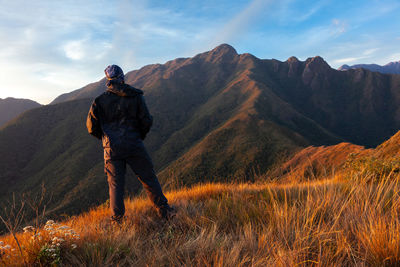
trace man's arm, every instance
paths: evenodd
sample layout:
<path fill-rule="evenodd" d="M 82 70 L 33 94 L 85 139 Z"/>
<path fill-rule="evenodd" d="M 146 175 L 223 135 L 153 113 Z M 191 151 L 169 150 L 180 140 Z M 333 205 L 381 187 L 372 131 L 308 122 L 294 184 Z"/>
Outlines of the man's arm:
<path fill-rule="evenodd" d="M 152 125 L 153 121 L 153 117 L 151 116 L 147 107 L 144 99 L 142 95 L 138 95 L 138 115 L 140 131 L 141 139 L 144 140 Z"/>
<path fill-rule="evenodd" d="M 86 124 L 89 134 L 90 134 L 101 140 L 102 136 L 102 131 L 100 123 L 98 117 L 98 108 L 96 102 L 97 101 L 93 101 L 88 114 Z"/>

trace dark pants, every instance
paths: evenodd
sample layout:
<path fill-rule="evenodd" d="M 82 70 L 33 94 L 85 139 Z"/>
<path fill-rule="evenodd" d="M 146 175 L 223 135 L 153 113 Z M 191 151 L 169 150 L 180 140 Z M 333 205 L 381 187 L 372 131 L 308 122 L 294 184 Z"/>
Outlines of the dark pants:
<path fill-rule="evenodd" d="M 113 217 L 119 217 L 123 216 L 125 212 L 124 199 L 124 191 L 126 168 L 126 163 L 130 166 L 137 176 L 147 193 L 150 199 L 157 208 L 167 205 L 167 198 L 163 195 L 161 187 L 156 175 L 154 169 L 151 159 L 146 151 L 141 151 L 141 155 L 129 157 L 124 159 L 105 159 L 105 171 L 108 178 L 110 201 L 110 206 Z"/>

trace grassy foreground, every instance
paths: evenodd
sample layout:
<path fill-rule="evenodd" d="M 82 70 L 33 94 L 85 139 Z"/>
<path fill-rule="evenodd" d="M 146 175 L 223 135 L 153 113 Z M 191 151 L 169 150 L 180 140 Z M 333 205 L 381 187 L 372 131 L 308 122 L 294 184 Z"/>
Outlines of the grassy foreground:
<path fill-rule="evenodd" d="M 254 184 L 205 184 L 166 194 L 170 201 L 178 210 L 176 217 L 167 222 L 159 222 L 147 199 L 139 198 L 126 200 L 127 218 L 122 226 L 110 225 L 107 207 L 103 206 L 59 224 L 49 224 L 35 233 L 28 230 L 17 235 L 22 249 L 22 257 L 12 236 L 1 236 L 0 264 L 7 266 L 23 265 L 44 266 L 200 266 L 389 266 L 400 266 L 400 212 L 399 175 L 390 173 L 374 179 L 365 175 L 361 176 L 355 173 L 347 176 L 336 176 L 329 179 L 295 184 L 258 183 Z"/>

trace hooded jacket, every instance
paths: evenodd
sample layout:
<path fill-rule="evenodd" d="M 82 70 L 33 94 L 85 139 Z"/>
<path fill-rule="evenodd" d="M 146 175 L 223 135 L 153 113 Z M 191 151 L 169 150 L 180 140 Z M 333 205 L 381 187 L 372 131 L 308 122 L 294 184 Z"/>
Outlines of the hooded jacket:
<path fill-rule="evenodd" d="M 96 98 L 92 104 L 87 117 L 86 125 L 89 133 L 102 140 L 104 151 L 104 155 L 105 159 L 110 158 L 121 158 L 128 157 L 136 152 L 134 151 L 144 147 L 142 141 L 146 136 L 152 125 L 153 119 L 148 110 L 143 97 L 143 91 L 123 83 L 121 84 L 113 84 L 102 94 Z"/>

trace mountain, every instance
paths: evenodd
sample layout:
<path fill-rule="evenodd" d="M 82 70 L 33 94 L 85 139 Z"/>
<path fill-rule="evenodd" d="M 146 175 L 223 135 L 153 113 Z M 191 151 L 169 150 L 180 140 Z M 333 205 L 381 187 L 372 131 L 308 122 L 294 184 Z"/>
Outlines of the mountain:
<path fill-rule="evenodd" d="M 204 181 L 251 180 L 255 175 L 265 173 L 287 156 L 308 146 L 333 145 L 345 141 L 369 147 L 376 146 L 394 134 L 400 127 L 400 76 L 376 73 L 361 69 L 342 72 L 333 69 L 318 55 L 301 62 L 294 56 L 285 61 L 259 59 L 250 54 L 238 54 L 233 47 L 223 44 L 210 51 L 188 58 L 180 58 L 161 64 L 148 65 L 140 69 L 126 73 L 126 82 L 136 87 L 143 89 L 148 106 L 155 119 L 153 128 L 145 141 L 163 185 L 170 188 Z M 53 195 L 53 200 L 47 211 L 57 214 L 80 212 L 107 199 L 106 180 L 103 170 L 102 152 L 99 141 L 87 134 L 85 120 L 91 101 L 105 90 L 103 79 L 73 92 L 56 98 L 50 105 L 29 111 L 0 130 L 0 202 L 9 199 L 11 192 L 38 191 L 42 182 Z M 127 191 L 134 195 L 139 192 L 140 186 L 131 172 L 127 180 Z"/>
<path fill-rule="evenodd" d="M 27 99 L 19 99 L 8 97 L 10 98 L 1 99 L 0 97 L 0 127 L 10 120 L 16 117 L 27 110 L 39 107 L 41 106 L 40 104 L 34 101 Z"/>
<path fill-rule="evenodd" d="M 374 72 L 378 72 L 386 74 L 400 74 L 400 61 L 396 61 L 398 62 L 391 62 L 383 66 L 375 64 L 359 64 L 350 66 L 345 64 L 338 68 L 338 70 L 345 71 L 346 71 L 350 69 L 356 69 L 361 68 L 369 70 Z"/>
<path fill-rule="evenodd" d="M 302 177 L 304 179 L 315 179 L 323 177 L 328 177 L 341 174 L 349 169 L 356 171 L 361 167 L 367 170 L 369 175 L 377 174 L 381 176 L 392 172 L 393 171 L 398 172 L 400 169 L 400 163 L 398 159 L 400 155 L 400 130 L 397 133 L 374 149 L 366 149 L 365 147 L 348 143 L 342 143 L 331 146 L 311 146 L 301 150 L 295 154 L 278 169 L 276 170 L 275 174 L 284 180 Z"/>
<path fill-rule="evenodd" d="M 246 94 L 240 93 L 239 96 L 254 94 L 246 104 L 254 106 L 258 114 L 268 116 L 272 115 L 279 124 L 307 135 L 312 133 L 304 129 L 304 124 L 297 122 L 299 116 L 307 119 L 309 125 L 316 123 L 318 131 L 325 132 L 319 137 L 311 137 L 326 143 L 323 136 L 328 135 L 330 140 L 346 140 L 352 143 L 374 147 L 395 133 L 400 127 L 400 121 L 397 115 L 400 110 L 398 106 L 400 91 L 400 78 L 395 75 L 384 75 L 361 69 L 344 72 L 334 71 L 320 56 L 310 58 L 303 62 L 293 56 L 284 62 L 259 59 L 249 54 L 238 55 L 233 47 L 224 44 L 208 52 L 197 55 L 192 58 L 181 58 L 162 64 L 149 65 L 126 74 L 127 82 L 145 91 L 147 100 L 150 106 L 155 107 L 154 112 L 159 118 L 165 117 L 165 113 L 173 112 L 165 106 L 163 112 L 159 112 L 160 105 L 173 100 L 174 94 L 179 97 L 174 105 L 189 116 L 180 115 L 187 119 L 199 104 L 213 105 L 213 101 L 205 103 L 199 101 L 209 100 L 209 96 L 217 96 L 220 100 L 226 96 L 222 94 L 238 93 L 238 85 Z M 52 104 L 83 98 L 94 98 L 105 90 L 104 79 L 70 93 L 62 95 L 54 100 Z M 199 103 L 189 97 L 193 95 Z"/>

